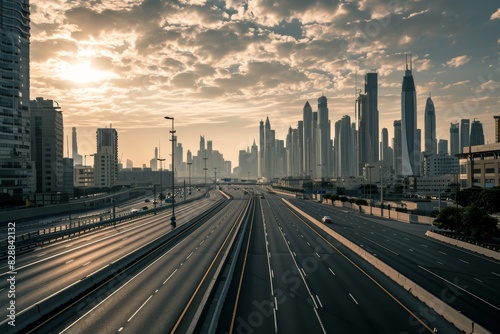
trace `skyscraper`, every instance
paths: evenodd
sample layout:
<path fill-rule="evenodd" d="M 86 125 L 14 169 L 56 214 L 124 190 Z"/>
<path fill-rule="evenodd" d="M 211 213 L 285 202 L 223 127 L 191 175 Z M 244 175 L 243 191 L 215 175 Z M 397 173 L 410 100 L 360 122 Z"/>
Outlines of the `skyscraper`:
<path fill-rule="evenodd" d="M 416 175 L 418 170 L 418 158 L 421 153 L 416 150 L 417 138 L 417 117 L 416 94 L 415 85 L 412 73 L 412 63 L 410 57 L 410 68 L 407 61 L 405 73 L 403 78 L 401 100 L 401 105 L 402 117 L 401 121 L 402 139 L 402 162 L 402 175 L 407 176 Z"/>
<path fill-rule="evenodd" d="M 0 88 L 1 92 L 0 107 L 1 114 L 0 123 L 2 145 L 0 147 L 0 188 L 5 195 L 11 195 L 10 199 L 18 201 L 17 204 L 24 199 L 29 192 L 35 191 L 35 165 L 31 155 L 30 110 L 30 83 L 29 79 L 30 68 L 29 64 L 30 54 L 30 23 L 29 0 L 2 0 L 0 4 L 0 60 Z"/>
<path fill-rule="evenodd" d="M 331 167 L 329 163 L 330 161 L 330 140 L 330 129 L 329 112 L 327 103 L 327 99 L 325 96 L 321 96 L 318 100 L 318 136 L 319 154 L 317 158 L 317 163 L 319 170 L 316 176 L 324 177 L 330 175 Z"/>
<path fill-rule="evenodd" d="M 356 175 L 356 166 L 355 166 L 352 152 L 354 151 L 354 147 L 352 130 L 350 118 L 348 115 L 344 115 L 341 120 L 337 121 L 335 124 L 335 132 L 336 162 L 337 164 L 336 169 L 337 173 L 337 177 L 348 177 Z"/>
<path fill-rule="evenodd" d="M 371 144 L 368 149 L 367 153 L 368 153 L 367 157 L 369 163 L 377 162 L 379 159 L 379 123 L 378 100 L 378 76 L 376 72 L 370 72 L 365 74 L 365 90 L 367 106 L 367 121 L 368 137 Z"/>
<path fill-rule="evenodd" d="M 303 108 L 303 171 L 305 175 L 312 175 L 313 157 L 313 124 L 312 109 L 309 103 L 310 102 L 306 102 Z"/>
<path fill-rule="evenodd" d="M 427 155 L 432 154 L 436 154 L 436 120 L 435 109 L 434 104 L 430 96 L 427 98 L 424 115 L 425 131 L 425 152 Z"/>
<path fill-rule="evenodd" d="M 113 187 L 116 183 L 118 171 L 118 135 L 116 129 L 110 128 L 99 128 L 97 131 L 97 149 L 94 158 L 94 185 L 98 187 Z"/>
<path fill-rule="evenodd" d="M 381 141 L 380 156 L 380 160 L 382 160 L 386 165 L 389 164 L 390 160 L 392 160 L 392 157 L 389 157 L 388 150 L 389 145 L 388 142 L 388 129 L 386 128 L 382 128 L 381 135 L 382 139 Z"/>
<path fill-rule="evenodd" d="M 395 121 L 394 122 L 394 139 L 393 148 L 394 146 L 393 153 L 393 164 L 395 172 L 395 175 L 399 176 L 402 175 L 402 124 L 401 120 L 397 120 Z"/>
<path fill-rule="evenodd" d="M 59 192 L 63 191 L 63 146 L 64 142 L 63 135 L 63 119 L 62 112 L 57 102 L 50 100 L 45 100 L 40 97 L 35 98 L 37 99 L 30 102 L 31 116 L 32 152 L 36 167 L 36 192 L 43 193 Z"/>
<path fill-rule="evenodd" d="M 440 139 L 438 143 L 438 154 L 441 155 L 447 155 L 448 153 L 448 140 L 442 139 Z"/>
<path fill-rule="evenodd" d="M 458 153 L 463 153 L 465 148 L 466 150 L 470 144 L 470 120 L 468 119 L 462 119 L 460 123 L 460 152 Z"/>
<path fill-rule="evenodd" d="M 460 153 L 459 134 L 459 123 L 451 123 L 450 130 L 450 155 L 454 156 L 455 155 Z"/>
<path fill-rule="evenodd" d="M 82 155 L 78 154 L 78 145 L 77 138 L 76 127 L 73 127 L 72 130 L 72 156 L 74 165 L 82 165 Z"/>
<path fill-rule="evenodd" d="M 484 135 L 482 123 L 478 120 L 474 119 L 471 125 L 470 142 L 470 146 L 483 145 L 484 145 L 485 141 L 484 140 Z"/>

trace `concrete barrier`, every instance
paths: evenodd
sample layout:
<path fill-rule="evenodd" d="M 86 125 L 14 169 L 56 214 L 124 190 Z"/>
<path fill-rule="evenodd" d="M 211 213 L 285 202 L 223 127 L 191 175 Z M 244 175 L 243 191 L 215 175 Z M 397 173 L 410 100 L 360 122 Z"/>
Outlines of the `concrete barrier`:
<path fill-rule="evenodd" d="M 285 199 L 282 199 L 285 203 L 306 218 L 312 223 L 337 240 L 352 251 L 357 254 L 380 271 L 397 283 L 439 314 L 459 329 L 466 333 L 477 334 L 486 334 L 491 333 L 483 327 L 479 325 L 450 306 L 437 297 L 427 291 L 414 282 L 403 275 L 391 267 L 356 244 L 326 226 L 313 217 L 297 208 Z"/>
<path fill-rule="evenodd" d="M 446 243 L 462 248 L 484 255 L 495 259 L 500 261 L 500 254 L 499 252 L 466 242 L 452 238 L 447 237 L 437 233 L 428 230 L 425 234 L 427 236 Z"/>

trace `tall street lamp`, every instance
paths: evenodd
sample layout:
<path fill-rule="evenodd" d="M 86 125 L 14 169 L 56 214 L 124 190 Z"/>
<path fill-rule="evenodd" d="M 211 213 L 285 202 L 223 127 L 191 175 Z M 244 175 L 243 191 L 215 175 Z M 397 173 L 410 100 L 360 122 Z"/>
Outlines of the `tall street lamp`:
<path fill-rule="evenodd" d="M 163 172 L 162 167 L 162 162 L 166 160 L 165 158 L 158 158 L 155 160 L 160 161 L 160 193 L 158 197 L 160 201 L 160 208 L 162 205 L 162 201 L 164 197 L 163 194 L 162 177 Z"/>
<path fill-rule="evenodd" d="M 172 227 L 176 227 L 175 206 L 175 197 L 174 176 L 174 169 L 175 171 L 174 165 L 174 160 L 175 142 L 174 117 L 165 116 L 164 118 L 172 121 L 172 128 L 170 132 L 171 133 L 172 151 L 172 171 L 171 169 L 172 177 L 172 210 L 171 223 Z"/>
<path fill-rule="evenodd" d="M 368 172 L 369 172 L 368 177 L 369 175 L 369 182 L 370 200 L 370 215 L 372 215 L 372 193 L 371 176 L 371 169 L 375 167 L 376 166 L 368 165 L 367 163 L 366 167 Z"/>

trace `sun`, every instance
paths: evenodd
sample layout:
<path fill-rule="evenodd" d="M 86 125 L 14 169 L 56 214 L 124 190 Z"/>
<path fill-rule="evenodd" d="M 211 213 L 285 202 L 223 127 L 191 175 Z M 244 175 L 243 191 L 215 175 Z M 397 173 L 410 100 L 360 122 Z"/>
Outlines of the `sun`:
<path fill-rule="evenodd" d="M 114 73 L 109 71 L 102 71 L 92 68 L 90 61 L 74 64 L 69 64 L 67 63 L 62 65 L 58 68 L 59 72 L 59 77 L 64 80 L 69 80 L 78 83 L 82 84 L 93 83 L 103 81 L 117 76 Z"/>

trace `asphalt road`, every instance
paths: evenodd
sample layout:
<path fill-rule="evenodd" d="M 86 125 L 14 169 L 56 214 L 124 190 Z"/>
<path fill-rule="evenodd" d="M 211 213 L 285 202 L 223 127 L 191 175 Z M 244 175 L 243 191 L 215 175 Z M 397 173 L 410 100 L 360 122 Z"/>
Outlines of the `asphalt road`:
<path fill-rule="evenodd" d="M 72 284 L 80 279 L 97 271 L 123 256 L 136 250 L 145 244 L 171 231 L 169 220 L 171 212 L 167 211 L 160 214 L 144 216 L 113 226 L 101 229 L 59 242 L 41 247 L 16 257 L 16 309 L 18 313 L 34 304 Z M 215 195 L 211 197 L 185 205 L 179 205 L 176 215 L 179 226 L 214 204 L 220 195 Z M 0 284 L 0 305 L 8 305 L 7 293 L 1 293 L 9 287 L 6 279 L 1 279 Z M 6 262 L 0 269 L 2 278 L 6 277 L 8 272 Z"/>
<path fill-rule="evenodd" d="M 291 203 L 319 220 L 324 214 L 332 217 L 333 223 L 328 226 L 365 249 L 451 306 L 492 332 L 498 331 L 497 319 L 500 312 L 500 291 L 497 287 L 500 283 L 500 263 L 487 257 L 426 237 L 424 232 L 431 228 L 425 225 L 403 223 L 359 213 L 349 209 L 338 208 L 331 205 L 315 203 L 311 201 L 298 200 L 292 199 Z"/>
<path fill-rule="evenodd" d="M 235 311 L 223 310 L 225 318 L 221 320 L 218 332 L 223 333 L 317 333 L 415 333 L 432 332 L 435 327 L 441 329 L 439 333 L 457 333 L 457 329 L 435 314 L 432 320 L 423 317 L 417 310 L 423 305 L 399 287 L 375 271 L 368 273 L 365 264 L 351 260 L 357 256 L 344 249 L 332 240 L 324 239 L 288 209 L 277 196 L 265 194 L 265 198 L 260 200 L 258 212 L 252 226 L 247 256 Z M 227 307 L 235 308 L 229 302 Z M 228 319 L 233 312 L 235 317 Z"/>

